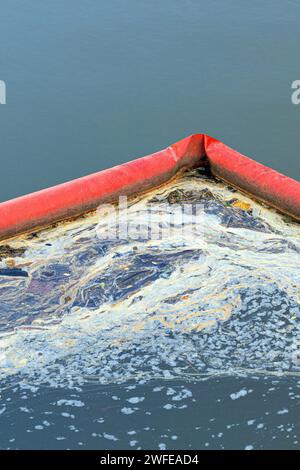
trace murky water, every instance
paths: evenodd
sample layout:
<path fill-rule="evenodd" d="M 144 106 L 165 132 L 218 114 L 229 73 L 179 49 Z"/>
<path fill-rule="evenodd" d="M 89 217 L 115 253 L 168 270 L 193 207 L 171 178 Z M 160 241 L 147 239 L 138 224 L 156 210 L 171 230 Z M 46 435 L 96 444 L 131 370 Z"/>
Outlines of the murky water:
<path fill-rule="evenodd" d="M 0 57 L 0 80 L 5 80 L 7 87 L 7 104 L 0 107 L 0 140 L 1 146 L 0 201 L 73 179 L 161 149 L 192 133 L 205 132 L 259 161 L 300 180 L 299 150 L 300 146 L 300 107 L 291 103 L 292 82 L 299 79 L 300 6 L 298 0 L 253 0 L 245 2 L 238 0 L 117 0 L 103 1 L 81 0 L 1 0 Z"/>
<path fill-rule="evenodd" d="M 2 448 L 190 448 L 295 448 L 299 446 L 300 350 L 299 301 L 300 232 L 299 225 L 251 200 L 207 176 L 192 172 L 163 187 L 129 202 L 126 221 L 136 228 L 135 237 L 114 238 L 109 230 L 113 214 L 99 211 L 76 220 L 0 245 L 0 345 L 1 413 L 0 444 Z M 154 216 L 155 227 L 172 230 L 167 237 L 148 237 L 143 228 L 147 208 Z M 197 207 L 183 220 L 178 217 L 178 209 L 188 203 Z M 119 228 L 125 223 L 125 210 L 119 212 Z M 195 235 L 195 223 L 200 221 L 200 231 Z"/>

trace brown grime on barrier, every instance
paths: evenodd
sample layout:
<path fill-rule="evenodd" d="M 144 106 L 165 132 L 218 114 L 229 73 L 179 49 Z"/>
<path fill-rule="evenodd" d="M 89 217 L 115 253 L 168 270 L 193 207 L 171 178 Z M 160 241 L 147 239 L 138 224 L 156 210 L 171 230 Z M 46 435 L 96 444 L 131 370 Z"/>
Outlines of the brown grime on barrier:
<path fill-rule="evenodd" d="M 21 237 L 28 238 L 37 236 L 41 232 L 49 229 L 50 230 L 56 227 L 76 221 L 81 218 L 87 218 L 92 215 L 97 211 L 97 207 L 102 204 L 99 200 L 93 209 L 86 209 L 71 216 L 64 216 L 60 219 L 58 219 L 54 222 L 47 223 L 43 224 L 42 223 L 36 227 L 27 230 L 23 230 L 17 233 L 6 236 L 1 237 L 0 233 L 0 246 L 7 241 L 18 239 Z M 149 187 L 148 189 L 137 191 L 133 193 L 126 194 L 126 190 L 124 193 L 116 194 L 112 199 L 108 199 L 108 203 L 115 205 L 119 196 L 125 196 L 127 195 L 130 201 L 134 201 L 136 199 L 147 195 L 155 190 L 158 190 L 166 185 L 175 181 L 179 178 L 186 172 L 190 171 L 189 167 L 185 167 L 178 170 L 175 175 L 171 177 L 166 181 L 160 184 L 155 184 L 153 181 L 153 186 Z M 107 202 L 105 201 L 102 202 L 105 203 Z"/>
<path fill-rule="evenodd" d="M 266 205 L 267 207 L 275 209 L 278 213 L 283 214 L 288 218 L 287 222 L 291 222 L 295 221 L 299 223 L 300 221 L 300 214 L 299 216 L 295 214 L 290 213 L 289 211 L 278 206 L 272 201 L 266 199 L 260 196 L 259 196 L 253 192 L 248 191 L 242 187 L 236 184 L 231 180 L 231 181 L 222 176 L 220 176 L 217 172 L 213 172 L 213 174 L 216 179 L 226 183 L 226 184 L 235 188 L 245 195 Z"/>

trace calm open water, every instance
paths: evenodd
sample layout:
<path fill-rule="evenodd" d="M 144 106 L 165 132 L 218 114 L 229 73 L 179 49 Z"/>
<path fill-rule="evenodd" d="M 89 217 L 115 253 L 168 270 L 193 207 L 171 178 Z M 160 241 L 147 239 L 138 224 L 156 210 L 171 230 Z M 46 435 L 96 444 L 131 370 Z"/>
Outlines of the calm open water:
<path fill-rule="evenodd" d="M 300 6 L 296 1 L 256 0 L 249 2 L 214 0 L 121 1 L 53 0 L 48 2 L 3 0 L 0 7 L 0 80 L 6 80 L 7 104 L 0 107 L 0 136 L 1 148 L 0 201 L 99 170 L 160 149 L 193 132 L 206 132 L 246 154 L 300 180 L 299 146 L 300 106 L 291 104 L 291 83 L 299 77 Z M 130 347 L 114 344 L 112 358 L 106 356 L 111 337 L 118 341 L 120 333 L 106 331 L 106 337 L 95 334 L 93 321 L 83 336 L 85 346 L 81 356 L 75 347 L 69 356 L 45 335 L 30 336 L 28 327 L 36 313 L 43 320 L 54 313 L 53 321 L 59 319 L 61 296 L 51 299 L 47 286 L 54 287 L 70 274 L 82 277 L 81 296 L 68 295 L 63 310 L 73 306 L 92 310 L 113 299 L 105 296 L 100 287 L 98 260 L 107 253 L 98 243 L 90 245 L 90 238 L 81 241 L 69 255 L 73 259 L 62 264 L 60 246 L 46 246 L 47 239 L 37 239 L 35 249 L 29 254 L 34 260 L 33 268 L 22 268 L 32 276 L 29 290 L 27 277 L 1 277 L 0 329 L 17 328 L 10 358 L 6 364 L 6 342 L 1 354 L 0 448 L 7 448 L 259 448 L 299 448 L 299 379 L 284 351 L 292 342 L 298 341 L 298 328 L 278 333 L 276 328 L 289 328 L 299 313 L 297 297 L 297 249 L 285 246 L 277 232 L 270 244 L 277 254 L 268 269 L 273 270 L 281 253 L 285 262 L 286 276 L 295 276 L 295 286 L 286 294 L 289 284 L 278 275 L 277 283 L 267 283 L 263 274 L 246 277 L 257 261 L 235 263 L 237 278 L 243 272 L 252 289 L 248 300 L 245 290 L 233 317 L 203 338 L 200 333 L 171 332 L 153 324 L 145 334 L 132 339 Z M 70 342 L 81 337 L 78 321 L 64 326 Z M 177 367 L 189 376 L 180 373 L 161 378 L 161 369 L 169 371 Z M 170 258 L 159 266 L 159 276 L 173 264 Z M 154 355 L 160 363 L 150 362 L 151 373 L 142 367 Z M 109 284 L 109 272 L 106 278 L 109 296 L 119 292 Z M 219 252 L 219 269 L 230 268 Z M 259 249 L 272 257 L 272 248 L 267 245 Z M 160 339 L 150 349 L 148 335 Z M 254 318 L 247 319 L 243 305 L 250 309 Z M 245 335 L 245 343 L 234 340 L 241 332 Z M 15 301 L 21 291 L 25 307 Z M 44 255 L 49 256 L 50 265 L 43 268 Z M 254 328 L 256 336 L 254 346 L 249 339 Z M 120 278 L 123 291 L 130 280 Z M 96 304 L 85 306 L 83 302 L 95 298 Z M 126 366 L 118 369 L 119 354 Z M 84 373 L 89 379 L 74 383 Z M 266 353 L 271 364 L 264 370 Z M 49 357 L 57 362 L 52 372 Z M 215 281 L 217 286 L 223 282 L 221 274 Z M 192 379 L 201 370 L 201 380 Z M 135 282 L 140 282 L 134 265 Z M 115 380 L 105 381 L 113 372 Z M 269 285 L 260 291 L 262 281 Z M 290 270 L 287 259 L 294 259 Z M 15 364 L 20 350 L 21 362 Z M 78 266 L 87 271 L 78 274 Z M 81 236 L 75 231 L 75 242 Z"/>
<path fill-rule="evenodd" d="M 192 133 L 206 132 L 258 160 L 300 179 L 299 149 L 300 145 L 300 107 L 291 104 L 291 83 L 299 78 L 300 6 L 296 0 L 255 0 L 244 2 L 237 0 L 151 0 L 108 1 L 78 0 L 55 0 L 40 2 L 32 0 L 2 0 L 0 8 L 0 80 L 5 80 L 7 87 L 7 106 L 0 106 L 0 138 L 1 148 L 0 201 L 96 171 L 160 149 Z"/>

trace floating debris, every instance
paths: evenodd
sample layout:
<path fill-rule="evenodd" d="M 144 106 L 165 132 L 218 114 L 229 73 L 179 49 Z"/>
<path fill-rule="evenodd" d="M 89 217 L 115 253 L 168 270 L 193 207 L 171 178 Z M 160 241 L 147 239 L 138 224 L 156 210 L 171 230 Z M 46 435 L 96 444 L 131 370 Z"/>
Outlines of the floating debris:
<path fill-rule="evenodd" d="M 4 276 L 21 277 L 28 277 L 28 273 L 25 271 L 21 269 L 15 268 L 3 268 L 5 269 L 0 268 L 0 276 Z"/>
<path fill-rule="evenodd" d="M 0 245 L 0 261 L 4 258 L 12 258 L 16 257 L 21 256 L 25 253 L 26 249 L 24 248 L 14 248 L 9 245 L 5 244 L 6 245 Z"/>

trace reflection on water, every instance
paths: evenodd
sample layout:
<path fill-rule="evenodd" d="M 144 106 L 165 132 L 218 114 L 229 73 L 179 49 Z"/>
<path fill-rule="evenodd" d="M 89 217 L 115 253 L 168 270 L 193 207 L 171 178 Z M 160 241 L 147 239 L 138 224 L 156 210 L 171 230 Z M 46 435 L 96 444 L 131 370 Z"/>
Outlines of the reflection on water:
<path fill-rule="evenodd" d="M 129 220 L 138 220 L 139 210 L 149 203 L 166 202 L 171 214 L 181 203 L 196 202 L 202 205 L 202 236 L 197 235 L 175 224 L 172 237 L 160 239 L 104 240 L 101 236 L 103 221 L 95 214 L 25 237 L 0 245 L 0 337 L 1 419 L 4 424 L 0 436 L 1 447 L 113 448 L 173 448 L 188 447 L 197 448 L 292 447 L 298 444 L 299 363 L 297 353 L 300 346 L 299 325 L 300 230 L 298 225 L 216 181 L 193 172 L 161 188 L 129 203 Z M 163 212 L 157 224 L 168 224 Z M 19 425 L 16 431 L 13 424 L 17 418 Z M 200 215 L 194 213 L 189 222 Z"/>

